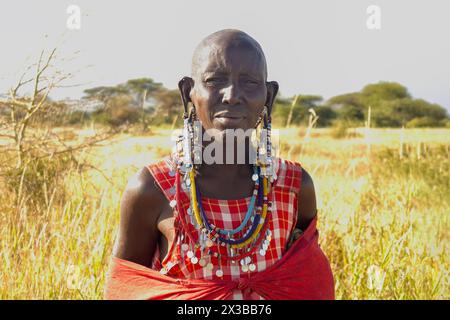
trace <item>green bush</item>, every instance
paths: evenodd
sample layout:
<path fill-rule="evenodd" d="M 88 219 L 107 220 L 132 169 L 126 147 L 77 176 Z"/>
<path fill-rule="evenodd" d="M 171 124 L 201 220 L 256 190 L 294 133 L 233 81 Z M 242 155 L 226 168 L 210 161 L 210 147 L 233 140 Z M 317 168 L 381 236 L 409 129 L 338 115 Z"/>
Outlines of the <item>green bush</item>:
<path fill-rule="evenodd" d="M 347 135 L 348 123 L 344 121 L 338 120 L 339 121 L 334 121 L 331 130 L 331 136 L 335 139 L 342 139 L 347 137 Z"/>
<path fill-rule="evenodd" d="M 70 125 L 83 124 L 89 121 L 90 119 L 90 114 L 86 112 L 82 111 L 74 111 L 68 115 L 66 120 L 65 121 L 66 124 Z"/>
<path fill-rule="evenodd" d="M 50 158 L 45 158 L 25 159 L 26 165 L 20 168 L 11 168 L 5 171 L 6 181 L 5 186 L 7 190 L 17 195 L 20 193 L 22 197 L 29 199 L 29 203 L 38 209 L 40 209 L 47 206 L 50 196 L 54 193 L 54 200 L 64 201 L 66 195 L 64 188 L 61 188 L 61 182 L 67 172 L 71 170 L 73 163 L 73 159 L 69 153 L 54 156 Z"/>
<path fill-rule="evenodd" d="M 440 122 L 435 119 L 433 119 L 429 117 L 417 117 L 419 118 L 415 118 L 407 122 L 406 127 L 409 128 L 415 128 L 432 127 L 436 127 L 440 125 Z"/>

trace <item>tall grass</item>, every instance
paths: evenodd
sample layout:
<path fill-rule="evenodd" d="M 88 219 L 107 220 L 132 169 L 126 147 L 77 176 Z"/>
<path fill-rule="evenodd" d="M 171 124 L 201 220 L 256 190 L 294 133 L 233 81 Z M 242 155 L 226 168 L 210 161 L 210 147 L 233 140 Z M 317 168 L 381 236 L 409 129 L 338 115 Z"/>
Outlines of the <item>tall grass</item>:
<path fill-rule="evenodd" d="M 308 131 L 308 142 L 304 145 L 305 128 L 289 128 L 280 130 L 281 156 L 300 162 L 313 178 L 316 190 L 321 244 L 331 263 L 335 278 L 337 299 L 449 299 L 449 261 L 447 253 L 449 241 L 449 162 L 450 130 L 404 130 L 400 145 L 400 130 L 371 130 L 371 151 L 369 156 L 363 134 L 354 134 L 353 138 L 333 139 L 330 129 L 312 129 Z M 171 146 L 169 129 L 159 129 L 148 137 L 120 135 L 101 148 L 84 154 L 92 164 L 105 170 L 103 175 L 96 171 L 89 171 L 79 174 L 71 168 L 49 190 L 64 189 L 64 201 L 58 201 L 57 192 L 47 192 L 47 196 L 40 196 L 39 210 L 23 196 L 17 204 L 15 192 L 5 187 L 9 181 L 0 178 L 0 237 L 1 241 L 0 262 L 0 299 L 101 299 L 105 276 L 118 225 L 120 197 L 128 178 L 140 168 L 166 154 Z M 421 140 L 420 157 L 417 150 Z"/>

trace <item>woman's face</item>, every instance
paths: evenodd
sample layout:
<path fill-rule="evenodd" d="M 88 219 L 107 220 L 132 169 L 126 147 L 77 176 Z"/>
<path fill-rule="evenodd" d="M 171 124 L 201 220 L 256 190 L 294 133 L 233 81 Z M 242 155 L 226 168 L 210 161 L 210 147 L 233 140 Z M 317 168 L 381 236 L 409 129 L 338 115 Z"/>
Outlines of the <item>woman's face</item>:
<path fill-rule="evenodd" d="M 213 128 L 222 131 L 226 129 L 235 129 L 240 128 L 245 130 L 254 128 L 267 100 L 266 69 L 264 57 L 254 48 L 245 43 L 232 46 L 221 46 L 216 44 L 203 50 L 197 61 L 194 77 L 194 86 L 190 93 L 190 98 L 196 108 L 197 115 L 205 130 Z"/>

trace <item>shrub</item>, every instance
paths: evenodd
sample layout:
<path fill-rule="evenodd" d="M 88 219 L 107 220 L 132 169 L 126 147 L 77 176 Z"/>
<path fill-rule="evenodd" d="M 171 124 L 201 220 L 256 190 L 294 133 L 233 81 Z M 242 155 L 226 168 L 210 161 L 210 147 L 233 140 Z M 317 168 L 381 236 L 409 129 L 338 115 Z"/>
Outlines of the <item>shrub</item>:
<path fill-rule="evenodd" d="M 407 122 L 406 127 L 409 128 L 414 128 L 433 127 L 438 127 L 443 126 L 444 122 L 428 117 L 424 116 L 426 117 L 421 117 L 415 118 Z"/>
<path fill-rule="evenodd" d="M 55 200 L 64 201 L 65 197 L 65 191 L 61 182 L 64 177 L 71 168 L 74 163 L 71 155 L 66 153 L 49 158 L 26 159 L 27 164 L 20 168 L 11 168 L 5 171 L 5 186 L 7 190 L 16 196 L 16 200 L 20 202 L 20 198 L 28 199 L 27 203 L 38 210 L 47 206 L 52 194 Z"/>
<path fill-rule="evenodd" d="M 344 121 L 334 121 L 331 130 L 331 136 L 336 139 L 341 139 L 346 138 L 347 135 L 348 123 Z"/>

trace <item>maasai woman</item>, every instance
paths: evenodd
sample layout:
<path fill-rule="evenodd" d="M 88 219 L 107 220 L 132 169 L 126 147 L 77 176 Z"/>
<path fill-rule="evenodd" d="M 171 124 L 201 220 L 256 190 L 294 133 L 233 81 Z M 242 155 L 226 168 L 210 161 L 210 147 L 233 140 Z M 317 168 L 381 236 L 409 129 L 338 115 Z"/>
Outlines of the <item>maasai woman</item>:
<path fill-rule="evenodd" d="M 196 49 L 193 56 L 191 77 L 184 77 L 179 84 L 184 110 L 184 128 L 177 144 L 177 150 L 170 156 L 146 167 L 127 185 L 121 204 L 120 228 L 107 281 L 105 298 L 115 299 L 334 299 L 333 279 L 328 261 L 318 245 L 316 225 L 316 198 L 312 179 L 299 163 L 274 157 L 271 142 L 271 110 L 279 86 L 275 81 L 268 82 L 265 56 L 259 44 L 244 32 L 228 29 L 214 33 L 203 40 Z M 260 138 L 255 148 L 248 136 L 229 139 L 226 133 L 238 129 L 242 130 L 259 129 Z M 223 143 L 210 154 L 206 152 L 214 140 Z M 236 161 L 241 147 L 245 150 L 245 161 Z M 201 138 L 205 136 L 215 137 L 209 141 Z M 213 154 L 214 162 L 205 158 Z"/>

